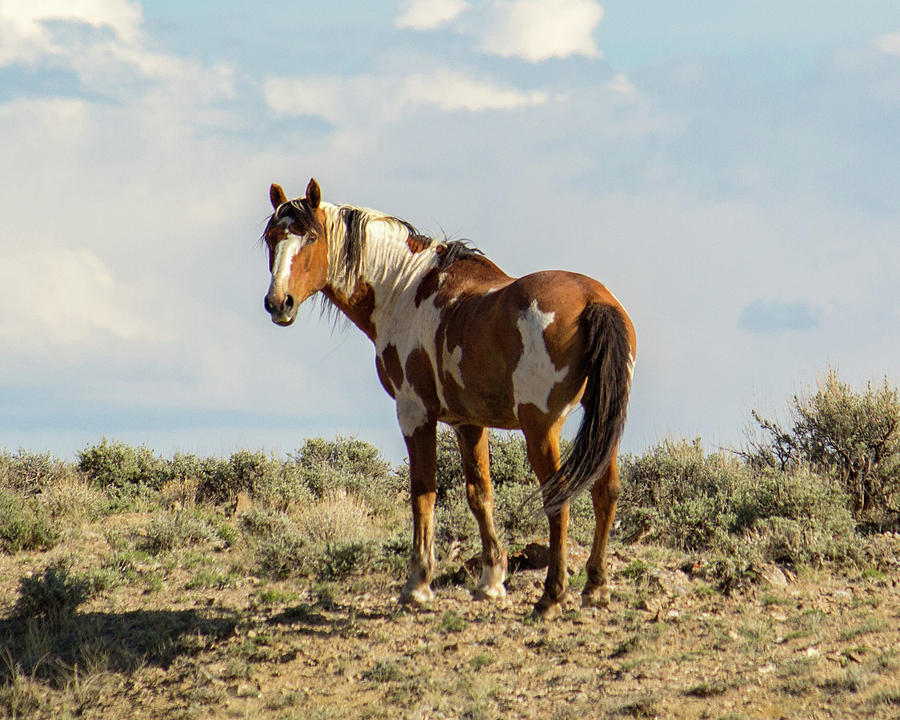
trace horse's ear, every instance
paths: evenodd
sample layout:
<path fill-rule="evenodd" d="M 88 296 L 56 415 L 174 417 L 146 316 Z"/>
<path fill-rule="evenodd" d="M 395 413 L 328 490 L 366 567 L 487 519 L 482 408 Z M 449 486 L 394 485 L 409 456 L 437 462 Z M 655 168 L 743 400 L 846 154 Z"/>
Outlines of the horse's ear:
<path fill-rule="evenodd" d="M 318 208 L 321 200 L 321 191 L 319 185 L 315 179 L 316 178 L 311 178 L 306 190 L 306 197 L 308 206 L 314 210 Z"/>
<path fill-rule="evenodd" d="M 274 210 L 275 209 L 288 200 L 283 189 L 280 185 L 273 183 L 270 188 L 270 200 Z"/>

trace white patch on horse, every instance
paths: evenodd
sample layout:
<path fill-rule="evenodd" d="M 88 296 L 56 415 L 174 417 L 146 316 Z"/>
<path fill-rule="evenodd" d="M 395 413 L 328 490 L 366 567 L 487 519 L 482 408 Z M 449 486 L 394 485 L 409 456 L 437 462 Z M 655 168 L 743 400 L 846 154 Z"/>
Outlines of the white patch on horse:
<path fill-rule="evenodd" d="M 292 234 L 288 234 L 287 237 L 282 240 L 276 245 L 275 250 L 272 269 L 272 279 L 270 287 L 270 291 L 275 289 L 284 283 L 289 279 L 293 260 L 303 245 L 304 237 Z"/>
<path fill-rule="evenodd" d="M 566 376 L 567 368 L 557 370 L 547 350 L 543 331 L 555 320 L 555 313 L 541 311 L 535 298 L 528 308 L 520 313 L 517 324 L 523 345 L 522 354 L 512 375 L 514 399 L 516 407 L 530 403 L 543 412 L 549 412 L 549 396 L 552 388 Z"/>
<path fill-rule="evenodd" d="M 426 424 L 428 420 L 428 414 L 424 403 L 408 382 L 404 381 L 396 397 L 397 416 L 402 433 L 407 438 L 412 437 L 416 430 Z"/>
<path fill-rule="evenodd" d="M 443 372 L 451 376 L 460 388 L 464 387 L 460 366 L 462 359 L 462 345 L 456 346 L 452 352 L 449 352 L 445 339 L 443 351 Z"/>

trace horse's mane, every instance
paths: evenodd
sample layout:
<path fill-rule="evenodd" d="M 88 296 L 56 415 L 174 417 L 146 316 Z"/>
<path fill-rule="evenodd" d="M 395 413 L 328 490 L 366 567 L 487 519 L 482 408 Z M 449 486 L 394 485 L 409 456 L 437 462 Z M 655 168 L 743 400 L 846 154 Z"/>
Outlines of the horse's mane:
<path fill-rule="evenodd" d="M 413 240 L 423 248 L 437 246 L 439 259 L 437 268 L 441 271 L 445 271 L 456 261 L 475 256 L 483 256 L 482 251 L 472 245 L 466 240 L 437 239 L 422 233 L 408 221 L 372 210 L 343 204 L 338 210 L 344 225 L 344 247 L 342 271 L 345 279 L 349 281 L 358 276 L 367 239 L 367 227 L 369 222 L 374 220 L 392 223 L 407 230 L 409 240 Z"/>

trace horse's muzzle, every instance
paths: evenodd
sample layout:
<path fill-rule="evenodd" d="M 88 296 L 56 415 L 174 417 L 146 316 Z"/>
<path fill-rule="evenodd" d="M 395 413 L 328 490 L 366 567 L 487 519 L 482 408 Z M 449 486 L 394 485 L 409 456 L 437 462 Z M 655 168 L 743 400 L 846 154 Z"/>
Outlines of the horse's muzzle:
<path fill-rule="evenodd" d="M 296 317 L 298 307 L 290 294 L 286 294 L 280 302 L 271 295 L 266 295 L 264 299 L 264 308 L 270 314 L 272 321 L 276 324 L 283 326 L 290 325 Z"/>

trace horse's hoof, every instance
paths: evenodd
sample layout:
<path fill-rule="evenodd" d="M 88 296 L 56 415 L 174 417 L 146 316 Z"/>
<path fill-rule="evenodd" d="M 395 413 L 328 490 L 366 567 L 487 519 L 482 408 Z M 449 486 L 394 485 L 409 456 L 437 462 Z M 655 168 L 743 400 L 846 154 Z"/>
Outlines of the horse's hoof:
<path fill-rule="evenodd" d="M 496 600 L 506 596 L 506 588 L 501 582 L 499 585 L 491 586 L 492 585 L 477 586 L 474 592 L 474 598 L 479 601 L 484 600 Z"/>
<path fill-rule="evenodd" d="M 554 620 L 562 615 L 563 611 L 560 602 L 555 602 L 548 604 L 539 601 L 534 608 L 531 616 L 533 620 L 548 621 Z"/>
<path fill-rule="evenodd" d="M 401 604 L 408 604 L 418 606 L 425 606 L 430 604 L 434 598 L 433 592 L 428 584 L 410 589 L 404 588 L 401 592 L 399 600 Z"/>
<path fill-rule="evenodd" d="M 601 588 L 597 588 L 591 591 L 582 594 L 582 607 L 589 608 L 587 607 L 604 608 L 609 607 L 610 599 L 610 594 L 608 588 L 605 587 Z"/>

